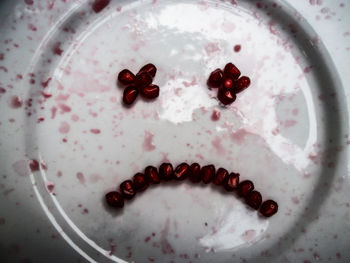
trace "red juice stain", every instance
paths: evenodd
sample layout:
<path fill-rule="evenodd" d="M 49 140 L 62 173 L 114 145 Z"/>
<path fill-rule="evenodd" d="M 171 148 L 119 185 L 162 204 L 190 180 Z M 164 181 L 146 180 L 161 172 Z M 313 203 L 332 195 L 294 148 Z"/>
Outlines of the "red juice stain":
<path fill-rule="evenodd" d="M 218 121 L 220 119 L 221 113 L 218 109 L 214 109 L 211 116 L 211 120 L 214 121 Z"/>
<path fill-rule="evenodd" d="M 54 119 L 56 115 L 57 109 L 54 105 L 51 109 L 51 119 Z"/>
<path fill-rule="evenodd" d="M 48 93 L 42 91 L 41 94 L 44 98 L 48 98 L 52 97 L 52 94 Z"/>
<path fill-rule="evenodd" d="M 102 132 L 98 129 L 90 129 L 90 132 L 94 134 L 99 134 Z"/>
<path fill-rule="evenodd" d="M 145 131 L 144 139 L 143 143 L 142 147 L 143 145 L 143 150 L 146 151 L 152 151 L 156 148 L 153 142 L 153 140 L 154 134 L 148 131 Z"/>
<path fill-rule="evenodd" d="M 6 74 L 8 71 L 8 69 L 6 67 L 2 66 L 0 66 L 0 70 L 3 70 Z"/>
<path fill-rule="evenodd" d="M 28 29 L 30 29 L 32 31 L 37 31 L 37 27 L 36 26 L 32 24 L 28 24 Z"/>
<path fill-rule="evenodd" d="M 119 12 L 123 9 L 122 8 L 121 6 L 118 6 L 116 10 Z"/>
<path fill-rule="evenodd" d="M 33 5 L 34 1 L 32 0 L 24 0 L 25 4 L 29 5 Z"/>
<path fill-rule="evenodd" d="M 84 176 L 83 173 L 79 172 L 76 174 L 76 176 L 77 178 L 81 184 L 85 186 L 85 183 L 86 181 Z"/>
<path fill-rule="evenodd" d="M 18 79 L 23 79 L 23 75 L 19 74 L 17 74 L 16 77 Z"/>
<path fill-rule="evenodd" d="M 4 60 L 4 54 L 2 53 L 0 53 L 0 61 L 3 60 Z"/>
<path fill-rule="evenodd" d="M 110 2 L 110 0 L 95 0 L 92 5 L 92 10 L 93 8 L 94 12 L 98 13 L 102 11 Z"/>
<path fill-rule="evenodd" d="M 71 112 L 71 108 L 65 104 L 62 103 L 57 106 L 60 108 L 62 114 L 69 112 Z"/>
<path fill-rule="evenodd" d="M 44 121 L 46 119 L 44 117 L 40 117 L 37 119 L 37 123 L 40 123 Z"/>
<path fill-rule="evenodd" d="M 49 81 L 50 82 L 52 78 L 50 76 L 46 81 L 42 82 L 41 85 L 44 89 L 45 88 L 49 85 Z"/>
<path fill-rule="evenodd" d="M 51 182 L 47 182 L 45 183 L 46 189 L 49 193 L 52 193 L 55 185 L 53 185 L 55 184 Z"/>
<path fill-rule="evenodd" d="M 23 103 L 22 99 L 21 98 L 17 96 L 13 96 L 11 99 L 11 100 L 10 104 L 12 108 L 16 109 L 21 107 Z"/>
<path fill-rule="evenodd" d="M 63 52 L 63 51 L 60 47 L 61 43 L 59 42 L 58 42 L 53 46 L 52 51 L 55 55 L 57 55 L 61 56 Z"/>
<path fill-rule="evenodd" d="M 62 172 L 60 171 L 58 171 L 56 175 L 58 176 L 56 177 L 62 177 Z"/>
<path fill-rule="evenodd" d="M 6 89 L 5 89 L 1 87 L 0 88 L 0 94 L 2 94 L 6 92 Z"/>
<path fill-rule="evenodd" d="M 70 128 L 70 126 L 67 122 L 63 121 L 63 123 L 62 121 L 59 128 L 59 132 L 62 134 L 67 134 L 69 132 Z"/>
<path fill-rule="evenodd" d="M 239 52 L 241 49 L 241 45 L 235 45 L 234 47 L 234 51 L 237 52 Z"/>
<path fill-rule="evenodd" d="M 39 164 L 37 160 L 33 159 L 29 161 L 29 166 L 31 171 L 34 172 L 39 170 Z"/>

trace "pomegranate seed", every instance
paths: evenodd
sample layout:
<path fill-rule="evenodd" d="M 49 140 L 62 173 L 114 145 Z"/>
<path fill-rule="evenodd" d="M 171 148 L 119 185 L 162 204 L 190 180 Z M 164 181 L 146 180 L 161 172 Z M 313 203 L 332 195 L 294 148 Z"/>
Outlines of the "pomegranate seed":
<path fill-rule="evenodd" d="M 146 98 L 149 99 L 153 99 L 158 97 L 159 95 L 159 86 L 152 84 L 150 85 L 145 87 L 141 87 L 140 90 L 141 95 Z"/>
<path fill-rule="evenodd" d="M 148 73 L 152 78 L 154 78 L 156 74 L 157 70 L 157 68 L 152 64 L 151 63 L 144 65 L 139 71 L 139 73 L 144 72 Z"/>
<path fill-rule="evenodd" d="M 124 200 L 123 195 L 116 191 L 114 191 L 107 193 L 105 196 L 107 203 L 110 206 L 118 208 L 123 208 L 124 206 Z"/>
<path fill-rule="evenodd" d="M 244 197 L 246 197 L 252 190 L 253 192 L 254 186 L 253 182 L 249 180 L 246 180 L 242 182 L 238 185 L 238 192 L 239 196 Z"/>
<path fill-rule="evenodd" d="M 99 13 L 101 11 L 109 4 L 110 0 L 95 0 L 93 4 L 92 5 L 92 9 L 97 13 Z"/>
<path fill-rule="evenodd" d="M 130 86 L 126 88 L 125 87 L 123 94 L 123 102 L 128 105 L 131 105 L 136 99 L 138 95 L 138 89 L 134 86 Z"/>
<path fill-rule="evenodd" d="M 152 79 L 151 75 L 145 72 L 140 72 L 136 75 L 135 80 L 135 85 L 139 88 L 149 86 L 151 83 L 152 85 Z"/>
<path fill-rule="evenodd" d="M 147 166 L 145 169 L 145 175 L 149 183 L 155 184 L 159 184 L 160 182 L 160 177 L 157 168 L 153 166 Z"/>
<path fill-rule="evenodd" d="M 143 173 L 138 173 L 134 175 L 133 180 L 134 187 L 137 192 L 139 192 L 143 191 L 148 187 L 148 183 Z"/>
<path fill-rule="evenodd" d="M 239 178 L 240 174 L 236 173 L 230 173 L 226 179 L 225 183 L 224 181 L 224 186 L 227 191 L 231 191 L 235 190 L 238 186 L 239 182 Z"/>
<path fill-rule="evenodd" d="M 168 181 L 174 178 L 173 168 L 172 164 L 168 163 L 162 163 L 159 168 L 159 170 L 160 178 L 166 181 Z"/>
<path fill-rule="evenodd" d="M 223 81 L 222 87 L 226 89 L 233 89 L 234 87 L 234 82 L 231 78 L 225 77 Z"/>
<path fill-rule="evenodd" d="M 186 163 L 181 163 L 181 164 L 177 166 L 174 172 L 175 179 L 178 180 L 183 180 L 187 178 L 189 174 L 190 170 L 189 168 L 190 168 L 188 164 Z"/>
<path fill-rule="evenodd" d="M 132 199 L 135 195 L 136 194 L 134 186 L 132 181 L 130 180 L 126 180 L 120 184 L 120 188 L 121 192 L 125 199 Z"/>
<path fill-rule="evenodd" d="M 278 209 L 278 205 L 275 201 L 271 200 L 267 200 L 263 202 L 260 208 L 260 212 L 263 216 L 268 217 L 269 217 L 277 213 Z"/>
<path fill-rule="evenodd" d="M 126 69 L 122 70 L 118 75 L 118 81 L 122 84 L 126 86 L 127 85 L 128 85 L 132 84 L 135 80 L 135 76 L 130 70 Z"/>
<path fill-rule="evenodd" d="M 216 173 L 213 179 L 213 184 L 218 185 L 222 185 L 225 181 L 229 174 L 227 170 L 223 168 L 219 168 L 216 172 Z"/>
<path fill-rule="evenodd" d="M 222 70 L 218 68 L 211 73 L 207 82 L 208 85 L 213 88 L 217 88 L 221 86 L 223 81 L 223 72 Z"/>
<path fill-rule="evenodd" d="M 215 166 L 213 165 L 208 165 L 203 167 L 202 166 L 201 173 L 201 178 L 203 182 L 203 183 L 207 184 L 211 182 L 215 174 Z"/>
<path fill-rule="evenodd" d="M 243 76 L 239 78 L 235 83 L 235 92 L 238 93 L 242 92 L 244 90 L 249 87 L 250 83 L 250 81 L 249 77 Z"/>
<path fill-rule="evenodd" d="M 246 196 L 246 203 L 251 207 L 256 210 L 258 210 L 262 202 L 262 197 L 260 193 L 260 192 L 253 190 Z"/>
<path fill-rule="evenodd" d="M 232 63 L 228 63 L 228 65 L 227 63 L 224 69 L 224 74 L 225 76 L 233 79 L 233 80 L 237 80 L 239 77 L 241 73 L 237 67 L 233 64 Z"/>
<path fill-rule="evenodd" d="M 219 100 L 222 104 L 227 105 L 231 104 L 236 100 L 236 96 L 234 90 L 232 89 L 226 89 L 222 87 L 222 88 L 219 89 L 218 92 L 217 96 Z"/>
<path fill-rule="evenodd" d="M 200 174 L 201 169 L 200 165 L 198 163 L 195 163 L 191 164 L 190 168 L 189 179 L 194 183 L 199 182 L 201 179 L 201 172 Z"/>

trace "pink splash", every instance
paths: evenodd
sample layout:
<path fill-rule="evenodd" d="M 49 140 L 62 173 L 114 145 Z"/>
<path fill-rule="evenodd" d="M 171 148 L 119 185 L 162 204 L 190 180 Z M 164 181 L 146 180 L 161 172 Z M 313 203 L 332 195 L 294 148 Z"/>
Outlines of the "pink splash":
<path fill-rule="evenodd" d="M 59 132 L 62 134 L 67 134 L 69 132 L 70 128 L 70 126 L 67 122 L 63 121 L 62 121 L 59 128 Z"/>
<path fill-rule="evenodd" d="M 216 109 L 214 109 L 211 116 L 211 120 L 214 121 L 218 121 L 220 118 L 221 114 L 220 110 Z"/>
<path fill-rule="evenodd" d="M 79 116 L 75 114 L 74 113 L 71 117 L 72 121 L 77 122 L 79 120 Z"/>
<path fill-rule="evenodd" d="M 49 182 L 45 182 L 45 186 L 47 191 L 49 192 L 47 193 L 52 193 L 55 185 L 54 184 L 54 183 L 47 181 Z"/>
<path fill-rule="evenodd" d="M 209 56 L 212 55 L 217 52 L 220 51 L 219 44 L 217 43 L 210 43 L 205 46 L 205 50 L 208 56 L 209 54 Z"/>
<path fill-rule="evenodd" d="M 167 217 L 164 228 L 161 232 L 161 237 L 160 239 L 161 247 L 163 254 L 174 254 L 175 251 L 174 250 L 169 242 L 167 238 L 169 234 L 170 223 L 170 219 L 168 218 Z"/>
<path fill-rule="evenodd" d="M 17 96 L 13 96 L 11 99 L 11 100 L 10 104 L 12 108 L 16 109 L 21 107 L 23 103 L 22 99 L 21 98 Z"/>
<path fill-rule="evenodd" d="M 90 129 L 90 132 L 94 134 L 99 134 L 102 132 L 98 129 Z"/>
<path fill-rule="evenodd" d="M 229 21 L 224 21 L 222 25 L 222 29 L 225 33 L 229 33 L 233 32 L 235 28 L 235 24 Z"/>
<path fill-rule="evenodd" d="M 103 181 L 103 177 L 98 174 L 91 174 L 89 177 L 89 182 L 94 183 L 96 183 L 100 181 Z"/>
<path fill-rule="evenodd" d="M 155 150 L 156 147 L 155 146 L 153 143 L 154 134 L 148 131 L 145 131 L 143 145 L 142 143 L 143 150 L 149 152 Z"/>
<path fill-rule="evenodd" d="M 76 176 L 77 178 L 81 184 L 85 186 L 85 181 L 86 181 L 84 176 L 83 173 L 79 172 L 76 174 Z"/>
<path fill-rule="evenodd" d="M 218 136 L 216 136 L 214 140 L 211 143 L 212 145 L 216 150 L 219 155 L 221 155 L 225 154 L 225 150 L 223 146 L 222 147 L 221 138 Z"/>
<path fill-rule="evenodd" d="M 287 120 L 284 122 L 284 126 L 287 128 L 295 126 L 296 123 L 298 123 L 294 120 Z"/>
<path fill-rule="evenodd" d="M 186 87 L 194 86 L 198 84 L 198 80 L 196 76 L 193 76 L 192 81 L 190 82 L 183 81 L 183 85 Z M 178 92 L 180 91 L 176 91 L 174 92 Z"/>
<path fill-rule="evenodd" d="M 242 237 L 243 240 L 248 243 L 249 242 L 250 242 L 254 239 L 256 235 L 256 231 L 254 230 L 248 230 L 244 232 L 241 237 Z"/>
<path fill-rule="evenodd" d="M 12 167 L 13 169 L 18 175 L 23 176 L 28 176 L 30 173 L 29 165 L 27 160 L 19 160 L 12 164 Z"/>
<path fill-rule="evenodd" d="M 24 0 L 24 2 L 28 5 L 33 5 L 34 1 L 32 0 Z"/>
<path fill-rule="evenodd" d="M 56 177 L 60 177 L 58 178 L 62 177 L 62 172 L 60 171 L 58 171 L 56 175 L 58 176 Z"/>
<path fill-rule="evenodd" d="M 116 10 L 119 12 L 123 9 L 122 8 L 121 6 L 118 6 Z"/>
<path fill-rule="evenodd" d="M 55 98 L 55 101 L 66 101 L 70 96 L 70 94 L 63 94 L 62 93 L 58 94 Z"/>
<path fill-rule="evenodd" d="M 51 109 L 51 119 L 54 119 L 56 115 L 57 109 L 54 105 Z"/>
<path fill-rule="evenodd" d="M 59 106 L 57 107 L 59 107 L 61 111 L 60 113 L 64 114 L 65 113 L 71 112 L 71 109 L 68 105 L 61 103 L 57 105 Z"/>
<path fill-rule="evenodd" d="M 235 132 L 231 132 L 230 137 L 235 143 L 242 144 L 244 142 L 245 138 L 245 136 L 249 135 L 250 133 L 248 132 L 244 129 L 240 129 Z"/>

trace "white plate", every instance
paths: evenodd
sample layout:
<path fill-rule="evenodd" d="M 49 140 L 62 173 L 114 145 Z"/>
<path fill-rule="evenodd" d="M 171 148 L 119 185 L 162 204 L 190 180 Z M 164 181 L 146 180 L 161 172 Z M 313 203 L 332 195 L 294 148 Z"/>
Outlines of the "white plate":
<path fill-rule="evenodd" d="M 296 4 L 299 12 L 286 2 L 218 1 L 113 1 L 99 13 L 93 12 L 90 1 L 27 1 L 4 1 L 1 5 L 2 18 L 0 55 L 1 145 L 1 190 L 4 196 L 0 201 L 0 248 L 6 262 L 72 262 L 84 260 L 98 262 L 274 262 L 350 261 L 349 232 L 348 126 L 347 94 L 343 88 L 350 81 L 343 66 L 349 59 L 349 31 L 342 32 L 341 52 L 328 42 L 334 53 L 328 54 L 323 41 L 328 34 L 327 26 L 340 19 L 343 26 L 349 26 L 345 19 L 350 4 L 315 1 Z M 152 187 L 126 204 L 121 212 L 112 211 L 104 204 L 104 194 L 149 165 L 157 166 L 166 159 L 176 165 L 183 161 L 215 164 L 240 173 L 242 179 L 251 179 L 265 199 L 271 198 L 279 202 L 279 213 L 268 219 L 262 218 L 234 195 L 223 192 L 216 187 L 184 183 L 173 183 Z M 160 97 L 152 103 L 139 99 L 130 109 L 121 104 L 122 89 L 116 85 L 116 75 L 124 67 L 136 72 L 140 67 L 150 62 L 159 67 L 154 82 L 160 86 Z M 209 72 L 231 61 L 253 82 L 230 107 L 221 107 L 216 98 L 216 91 L 208 89 L 206 82 Z M 304 20 L 301 11 L 319 15 L 314 24 L 324 24 L 316 34 L 311 24 L 313 15 Z M 31 160 L 38 160 L 40 169 L 32 172 L 30 168 Z M 239 52 L 234 51 L 235 44 L 242 46 Z M 220 112 L 219 120 L 212 118 Z M 338 68 L 333 64 L 332 58 L 336 60 Z"/>

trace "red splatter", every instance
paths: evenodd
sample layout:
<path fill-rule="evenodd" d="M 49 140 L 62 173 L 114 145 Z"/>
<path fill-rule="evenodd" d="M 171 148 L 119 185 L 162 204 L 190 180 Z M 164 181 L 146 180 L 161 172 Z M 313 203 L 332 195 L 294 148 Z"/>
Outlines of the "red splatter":
<path fill-rule="evenodd" d="M 41 83 L 41 85 L 44 89 L 45 88 L 49 85 L 49 81 L 50 82 L 52 78 L 50 77 L 48 78 L 47 79 L 47 80 Z"/>
<path fill-rule="evenodd" d="M 11 103 L 10 104 L 12 108 L 16 109 L 21 107 L 23 103 L 23 102 L 21 98 L 17 96 L 13 96 L 11 99 Z"/>
<path fill-rule="evenodd" d="M 62 177 L 62 172 L 60 171 L 58 171 L 56 175 L 58 176 L 56 177 Z"/>
<path fill-rule="evenodd" d="M 94 134 L 100 134 L 101 133 L 100 129 L 90 129 L 90 132 Z"/>
<path fill-rule="evenodd" d="M 144 139 L 143 143 L 142 147 L 143 145 L 143 150 L 148 152 L 152 151 L 156 148 L 153 142 L 153 140 L 154 134 L 148 131 L 145 131 Z"/>
<path fill-rule="evenodd" d="M 63 121 L 63 123 L 62 121 L 59 128 L 59 132 L 62 134 L 67 134 L 69 132 L 70 128 L 70 126 L 67 122 Z"/>
<path fill-rule="evenodd" d="M 1 71 L 2 69 L 6 74 L 8 71 L 8 69 L 6 67 L 2 66 L 0 66 Z"/>
<path fill-rule="evenodd" d="M 220 51 L 219 44 L 217 43 L 210 43 L 206 45 L 205 48 L 205 52 L 206 50 L 207 55 L 211 55 L 219 51 Z"/>
<path fill-rule="evenodd" d="M 2 53 L 0 53 L 0 61 L 3 60 L 4 60 L 4 54 Z"/>
<path fill-rule="evenodd" d="M 40 123 L 44 121 L 46 119 L 44 117 L 40 117 L 37 119 L 37 123 Z"/>
<path fill-rule="evenodd" d="M 79 116 L 75 114 L 74 113 L 71 117 L 72 121 L 77 122 L 79 120 Z"/>
<path fill-rule="evenodd" d="M 34 1 L 32 0 L 24 0 L 24 2 L 28 5 L 33 5 Z"/>
<path fill-rule="evenodd" d="M 161 247 L 163 254 L 174 254 L 175 251 L 174 250 L 169 242 L 167 238 L 169 233 L 170 224 L 170 220 L 171 219 L 167 218 L 164 228 L 161 232 L 161 237 L 160 244 L 161 242 Z"/>
<path fill-rule="evenodd" d="M 61 103 L 59 104 L 58 105 L 59 109 L 60 108 L 62 114 L 69 112 L 71 112 L 71 108 L 65 104 Z"/>
<path fill-rule="evenodd" d="M 146 243 L 150 241 L 151 237 L 146 237 L 144 241 Z"/>
<path fill-rule="evenodd" d="M 76 176 L 77 178 L 81 184 L 85 186 L 85 181 L 86 181 L 84 176 L 83 173 L 79 172 L 76 174 Z"/>
<path fill-rule="evenodd" d="M 31 171 L 34 172 L 39 170 L 40 169 L 38 161 L 34 159 L 33 159 L 29 161 L 29 166 Z"/>
<path fill-rule="evenodd" d="M 41 93 L 41 94 L 44 98 L 48 98 L 52 97 L 52 94 L 44 92 L 43 90 Z"/>
<path fill-rule="evenodd" d="M 235 45 L 234 47 L 234 51 L 237 52 L 239 52 L 241 49 L 241 45 Z"/>
<path fill-rule="evenodd" d="M 298 123 L 294 120 L 287 120 L 284 122 L 284 126 L 287 128 L 295 126 L 296 123 Z"/>
<path fill-rule="evenodd" d="M 311 5 L 315 5 L 316 4 L 316 0 L 309 0 L 309 2 Z"/>
<path fill-rule="evenodd" d="M 26 160 L 19 160 L 12 164 L 12 167 L 15 172 L 19 175 L 22 176 L 26 176 L 30 174 L 30 170 L 28 165 L 28 161 Z"/>
<path fill-rule="evenodd" d="M 59 42 L 57 42 L 53 47 L 52 52 L 57 55 L 61 56 L 62 55 L 63 51 L 60 47 L 61 43 Z"/>
<path fill-rule="evenodd" d="M 94 11 L 94 12 L 98 13 L 102 11 L 110 2 L 110 0 L 95 0 L 93 4 L 92 3 L 92 8 Z"/>
<path fill-rule="evenodd" d="M 50 193 L 52 193 L 55 185 L 53 184 L 55 183 L 49 182 L 45 182 L 46 190 Z"/>
<path fill-rule="evenodd" d="M 36 26 L 32 24 L 28 24 L 28 29 L 30 29 L 32 31 L 37 31 L 37 27 Z"/>
<path fill-rule="evenodd" d="M 55 98 L 55 101 L 66 101 L 70 96 L 70 94 L 63 94 L 62 93 L 58 94 Z"/>
<path fill-rule="evenodd" d="M 6 89 L 5 89 L 1 87 L 0 88 L 0 95 L 2 92 L 2 94 L 6 92 Z"/>
<path fill-rule="evenodd" d="M 122 8 L 121 6 L 118 6 L 116 10 L 119 12 L 123 9 Z"/>
<path fill-rule="evenodd" d="M 214 109 L 211 116 L 211 120 L 214 121 L 218 121 L 220 119 L 221 113 L 218 109 Z"/>
<path fill-rule="evenodd" d="M 51 119 L 54 119 L 56 115 L 57 109 L 54 105 L 51 109 Z"/>

